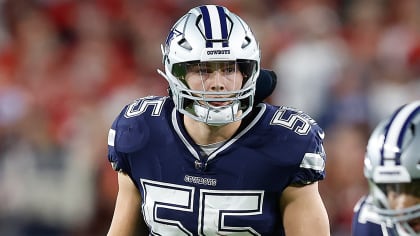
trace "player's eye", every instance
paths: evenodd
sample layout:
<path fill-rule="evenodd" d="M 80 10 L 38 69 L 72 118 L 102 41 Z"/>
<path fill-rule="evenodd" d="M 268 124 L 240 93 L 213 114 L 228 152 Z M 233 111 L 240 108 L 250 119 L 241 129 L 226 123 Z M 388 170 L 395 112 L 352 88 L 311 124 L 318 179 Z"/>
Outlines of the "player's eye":
<path fill-rule="evenodd" d="M 192 73 L 202 74 L 206 74 L 210 72 L 208 71 L 212 71 L 210 70 L 212 69 L 207 66 L 203 64 L 195 64 L 191 65 L 188 65 L 187 68 L 187 72 Z"/>
<path fill-rule="evenodd" d="M 227 66 L 221 69 L 223 70 L 220 70 L 224 73 L 234 73 L 235 71 L 235 67 L 233 66 Z"/>

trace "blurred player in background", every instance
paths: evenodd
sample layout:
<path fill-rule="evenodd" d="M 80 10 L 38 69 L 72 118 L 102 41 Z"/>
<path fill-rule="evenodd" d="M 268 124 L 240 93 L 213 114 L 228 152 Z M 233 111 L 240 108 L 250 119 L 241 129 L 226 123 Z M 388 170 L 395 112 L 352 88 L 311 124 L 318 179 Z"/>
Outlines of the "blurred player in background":
<path fill-rule="evenodd" d="M 355 214 L 353 220 L 352 235 L 357 236 L 393 236 L 420 235 L 420 101 L 415 101 L 399 108 L 388 118 L 382 121 L 374 130 L 368 143 L 364 167 L 365 176 L 369 183 L 370 190 L 369 194 L 361 199 L 355 207 Z"/>
<path fill-rule="evenodd" d="M 108 158 L 118 175 L 119 189 L 114 214 L 108 235 L 134 235 L 139 229 L 146 235 L 286 235 L 291 236 L 330 235 L 328 217 L 318 190 L 318 182 L 325 177 L 325 155 L 323 145 L 324 133 L 314 120 L 301 111 L 283 106 L 274 106 L 260 102 L 268 93 L 259 94 L 259 89 L 270 91 L 274 84 L 262 84 L 256 89 L 257 79 L 260 73 L 260 51 L 258 43 L 249 27 L 240 17 L 221 6 L 207 5 L 194 8 L 176 22 L 170 32 L 162 49 L 165 72 L 159 72 L 168 81 L 170 88 L 170 97 L 153 96 L 141 98 L 126 106 L 115 120 L 109 132 L 108 143 L 109 151 Z"/>

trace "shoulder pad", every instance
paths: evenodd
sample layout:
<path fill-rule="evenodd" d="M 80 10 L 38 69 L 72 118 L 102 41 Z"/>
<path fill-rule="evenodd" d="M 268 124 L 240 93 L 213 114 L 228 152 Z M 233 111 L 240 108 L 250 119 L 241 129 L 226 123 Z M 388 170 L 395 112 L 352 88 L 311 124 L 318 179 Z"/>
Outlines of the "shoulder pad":
<path fill-rule="evenodd" d="M 298 172 L 294 177 L 292 181 L 292 185 L 305 185 L 325 178 L 325 161 L 326 157 L 323 145 L 324 133 L 320 126 L 307 114 L 297 109 L 289 107 L 281 106 L 275 112 L 271 121 L 271 124 L 281 126 L 286 129 L 289 137 L 288 141 L 290 145 L 295 147 L 302 156 L 300 158 L 300 167 Z"/>
<path fill-rule="evenodd" d="M 125 107 L 119 115 L 114 121 L 109 132 L 108 144 L 113 147 L 118 151 L 127 153 L 139 150 L 146 144 L 150 134 L 150 126 L 151 126 L 149 118 L 159 116 L 161 115 L 167 97 L 159 97 L 151 96 L 136 100 Z"/>
<path fill-rule="evenodd" d="M 109 131 L 108 138 L 108 159 L 111 164 L 113 169 L 117 171 L 121 171 L 126 173 L 130 173 L 130 165 L 128 164 L 127 157 L 129 153 L 135 152 L 140 150 L 148 143 L 150 135 L 150 127 L 153 126 L 153 122 L 150 117 L 160 116 L 164 106 L 167 97 L 145 97 L 134 101 L 134 102 L 124 107 L 124 108 L 114 121 Z M 166 110 L 171 110 L 172 103 L 168 103 L 169 108 Z"/>
<path fill-rule="evenodd" d="M 302 111 L 291 107 L 284 106 L 280 106 L 274 113 L 270 123 L 272 125 L 276 125 L 281 126 L 291 131 L 300 136 L 304 136 L 308 135 L 312 133 L 322 140 L 324 137 L 324 133 L 315 120 L 310 117 L 309 115 Z"/>

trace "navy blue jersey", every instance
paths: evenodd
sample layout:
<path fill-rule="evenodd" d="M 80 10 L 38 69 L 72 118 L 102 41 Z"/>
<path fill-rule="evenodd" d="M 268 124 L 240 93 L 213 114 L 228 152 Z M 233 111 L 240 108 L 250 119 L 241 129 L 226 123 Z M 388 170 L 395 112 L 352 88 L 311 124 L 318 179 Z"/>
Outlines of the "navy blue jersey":
<path fill-rule="evenodd" d="M 352 236 L 398 236 L 398 235 L 392 223 L 387 223 L 387 221 L 382 217 L 372 210 L 375 206 L 371 196 L 363 196 L 359 201 L 354 208 L 354 212 L 352 224 Z"/>
<path fill-rule="evenodd" d="M 223 235 L 228 234 L 253 235 L 285 235 L 279 210 L 279 200 L 283 190 L 290 185 L 305 185 L 324 178 L 325 155 L 322 143 L 324 134 L 321 128 L 305 113 L 291 108 L 260 104 L 256 108 L 256 113 L 237 134 L 209 155 L 204 155 L 186 132 L 180 115 L 174 107 L 173 101 L 168 97 L 146 97 L 126 106 L 113 123 L 109 133 L 108 142 L 109 151 L 108 158 L 115 170 L 127 173 L 140 191 L 142 199 L 142 210 L 143 216 L 153 235 Z"/>

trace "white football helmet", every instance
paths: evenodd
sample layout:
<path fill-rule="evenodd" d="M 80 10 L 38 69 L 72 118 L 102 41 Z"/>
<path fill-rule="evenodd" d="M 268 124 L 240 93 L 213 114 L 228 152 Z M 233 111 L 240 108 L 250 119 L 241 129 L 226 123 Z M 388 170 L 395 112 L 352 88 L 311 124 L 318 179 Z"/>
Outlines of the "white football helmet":
<path fill-rule="evenodd" d="M 172 28 L 162 49 L 165 72 L 158 70 L 161 75 L 168 81 L 176 108 L 182 113 L 194 119 L 214 126 L 223 125 L 241 119 L 251 111 L 254 101 L 256 80 L 260 70 L 260 51 L 258 43 L 248 25 L 239 17 L 224 7 L 215 5 L 203 5 L 192 9 L 178 20 Z M 236 84 L 235 88 L 228 89 L 227 87 L 212 89 L 205 85 L 206 77 L 217 71 L 221 73 L 216 73 L 220 81 L 239 72 L 243 77 L 243 81 L 238 78 L 228 78 Z M 186 80 L 187 73 L 193 71 L 199 75 L 201 85 L 199 89 L 190 87 Z"/>
<path fill-rule="evenodd" d="M 397 210 L 391 208 L 387 198 L 390 191 L 398 193 L 405 193 L 420 199 L 420 101 L 415 101 L 401 107 L 388 118 L 379 124 L 372 133 L 368 143 L 364 166 L 364 174 L 368 180 L 371 194 L 374 199 L 376 207 L 374 209 L 385 221 L 394 225 L 400 236 L 407 235 L 420 235 L 418 228 L 414 230 L 413 226 L 420 224 L 420 202 L 412 206 Z"/>

